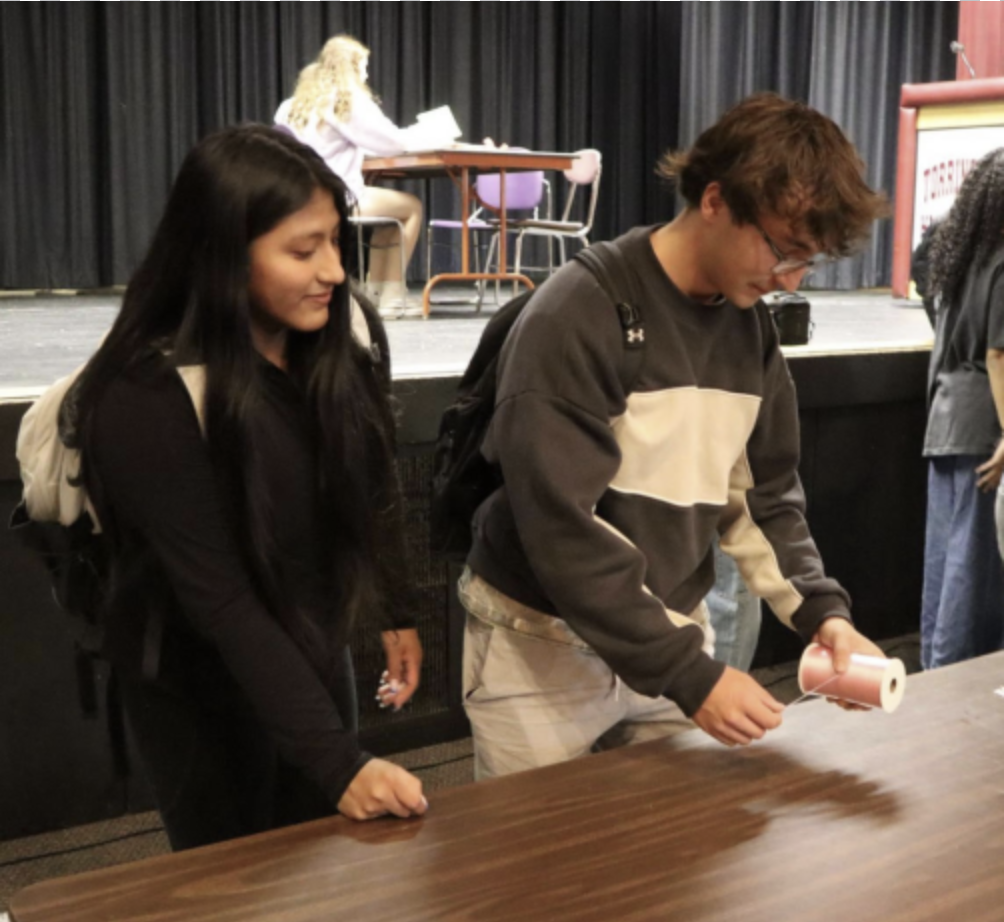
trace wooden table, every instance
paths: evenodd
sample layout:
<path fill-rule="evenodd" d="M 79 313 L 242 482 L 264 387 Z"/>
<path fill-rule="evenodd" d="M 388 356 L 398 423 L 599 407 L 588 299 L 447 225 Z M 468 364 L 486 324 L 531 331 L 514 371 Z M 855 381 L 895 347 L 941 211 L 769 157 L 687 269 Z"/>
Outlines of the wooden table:
<path fill-rule="evenodd" d="M 434 794 L 428 816 L 414 821 L 381 820 L 359 825 L 337 818 L 225 844 L 30 886 L 14 898 L 10 911 L 15 922 L 216 922 L 368 920 L 517 920 L 521 922 L 665 920 L 748 922 L 923 922 L 999 922 L 1004 916 L 1004 699 L 993 693 L 1004 681 L 1004 653 L 911 678 L 905 700 L 896 715 L 847 713 L 817 700 L 788 710 L 784 727 L 753 747 L 729 751 L 696 732 L 519 775 Z"/>
<path fill-rule="evenodd" d="M 462 259 L 460 273 L 443 273 L 428 279 L 423 295 L 423 315 L 429 317 L 431 292 L 438 283 L 458 281 L 517 281 L 530 288 L 535 287 L 525 275 L 507 272 L 507 227 L 505 177 L 506 172 L 536 170 L 565 170 L 570 168 L 575 157 L 573 153 L 515 151 L 511 150 L 461 146 L 456 148 L 405 154 L 393 157 L 367 158 L 362 168 L 367 182 L 376 182 L 383 178 L 423 178 L 446 175 L 454 181 L 461 193 Z M 478 200 L 484 206 L 497 213 L 499 222 L 499 264 L 502 272 L 470 272 L 469 234 L 468 225 L 472 197 L 476 198 L 474 179 L 480 172 L 497 172 L 501 174 L 499 208 L 494 208 Z"/>

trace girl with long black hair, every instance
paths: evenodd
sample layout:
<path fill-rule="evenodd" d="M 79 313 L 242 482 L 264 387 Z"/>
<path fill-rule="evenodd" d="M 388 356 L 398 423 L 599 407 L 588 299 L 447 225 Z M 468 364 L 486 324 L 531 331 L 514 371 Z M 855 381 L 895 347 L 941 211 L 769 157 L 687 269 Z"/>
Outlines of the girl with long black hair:
<path fill-rule="evenodd" d="M 63 430 L 81 450 L 83 481 L 115 548 L 113 591 L 106 627 L 106 651 L 121 676 L 126 714 L 174 848 L 191 847 L 339 812 L 355 819 L 422 814 L 426 805 L 418 778 L 360 750 L 356 737 L 356 699 L 347 639 L 357 619 L 381 620 L 390 678 L 379 690 L 384 705 L 401 707 L 417 687 L 422 650 L 408 612 L 385 341 L 376 312 L 350 298 L 345 268 L 353 259 L 344 185 L 312 150 L 272 127 L 245 126 L 223 130 L 199 142 L 182 165 L 148 253 L 128 287 L 118 319 L 62 407 Z M 204 371 L 205 399 L 198 412 L 177 371 L 192 365 Z"/>

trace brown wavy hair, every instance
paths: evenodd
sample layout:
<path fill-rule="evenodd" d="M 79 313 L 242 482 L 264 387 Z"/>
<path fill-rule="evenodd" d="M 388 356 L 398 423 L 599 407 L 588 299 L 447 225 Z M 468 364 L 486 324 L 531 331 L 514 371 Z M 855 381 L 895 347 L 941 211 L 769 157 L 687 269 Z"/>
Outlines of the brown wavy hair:
<path fill-rule="evenodd" d="M 769 93 L 752 95 L 729 110 L 686 151 L 668 151 L 659 161 L 656 174 L 675 183 L 689 206 L 698 207 L 706 187 L 713 182 L 721 184 L 722 196 L 738 224 L 754 224 L 763 213 L 775 214 L 808 233 L 822 251 L 832 256 L 845 256 L 855 251 L 869 234 L 873 221 L 890 213 L 885 195 L 870 188 L 864 180 L 864 164 L 852 144 L 833 121 L 807 105 Z"/>

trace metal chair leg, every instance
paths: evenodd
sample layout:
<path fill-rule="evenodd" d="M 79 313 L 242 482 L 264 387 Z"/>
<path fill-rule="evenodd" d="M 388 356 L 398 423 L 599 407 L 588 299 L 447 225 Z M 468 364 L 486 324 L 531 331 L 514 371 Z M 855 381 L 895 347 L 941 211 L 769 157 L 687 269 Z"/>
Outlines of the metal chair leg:
<path fill-rule="evenodd" d="M 398 245 L 401 264 L 401 280 L 404 287 L 405 294 L 407 294 L 407 259 L 404 247 L 404 235 L 405 237 L 403 222 L 399 221 L 394 221 L 398 224 L 399 232 Z"/>
<path fill-rule="evenodd" d="M 484 280 L 480 279 L 476 284 L 477 297 L 475 313 L 480 313 L 482 309 L 486 284 Z M 475 273 L 481 273 L 480 251 L 481 247 L 480 236 L 475 234 L 475 244 L 473 249 L 474 257 Z"/>
<path fill-rule="evenodd" d="M 363 223 L 356 223 L 357 237 L 357 248 L 359 263 L 360 282 L 365 288 L 367 284 L 367 267 L 365 250 L 364 245 Z"/>
<path fill-rule="evenodd" d="M 517 236 L 515 243 L 514 274 L 520 274 L 521 268 L 522 251 L 524 235 L 521 231 Z M 518 283 L 513 281 L 513 297 L 517 296 L 518 288 Z"/>
<path fill-rule="evenodd" d="M 496 253 L 499 234 L 496 231 L 492 236 L 485 265 L 485 271 L 490 273 L 491 269 L 492 258 Z M 499 281 L 495 280 L 495 287 L 496 291 L 495 300 L 497 305 L 500 300 L 500 294 Z"/>
<path fill-rule="evenodd" d="M 431 266 L 434 241 L 433 226 L 431 224 L 427 227 L 426 248 L 426 272 L 425 277 L 427 282 L 431 277 Z"/>

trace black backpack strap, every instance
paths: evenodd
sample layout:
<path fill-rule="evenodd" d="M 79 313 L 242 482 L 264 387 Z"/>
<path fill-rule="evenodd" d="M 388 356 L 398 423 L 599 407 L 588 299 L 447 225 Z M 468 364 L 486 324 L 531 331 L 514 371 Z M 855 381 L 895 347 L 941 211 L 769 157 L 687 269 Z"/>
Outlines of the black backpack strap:
<path fill-rule="evenodd" d="M 625 394 L 631 393 L 635 388 L 642 366 L 644 355 L 645 333 L 637 276 L 626 264 L 621 248 L 615 242 L 597 242 L 575 254 L 575 258 L 590 270 L 615 306 L 623 332 L 624 354 L 624 364 L 622 378 Z"/>
<path fill-rule="evenodd" d="M 113 667 L 109 673 L 106 689 L 106 704 L 107 722 L 113 767 L 118 778 L 124 779 L 130 776 L 130 763 L 124 704 L 122 698 L 121 682 L 117 670 Z"/>

